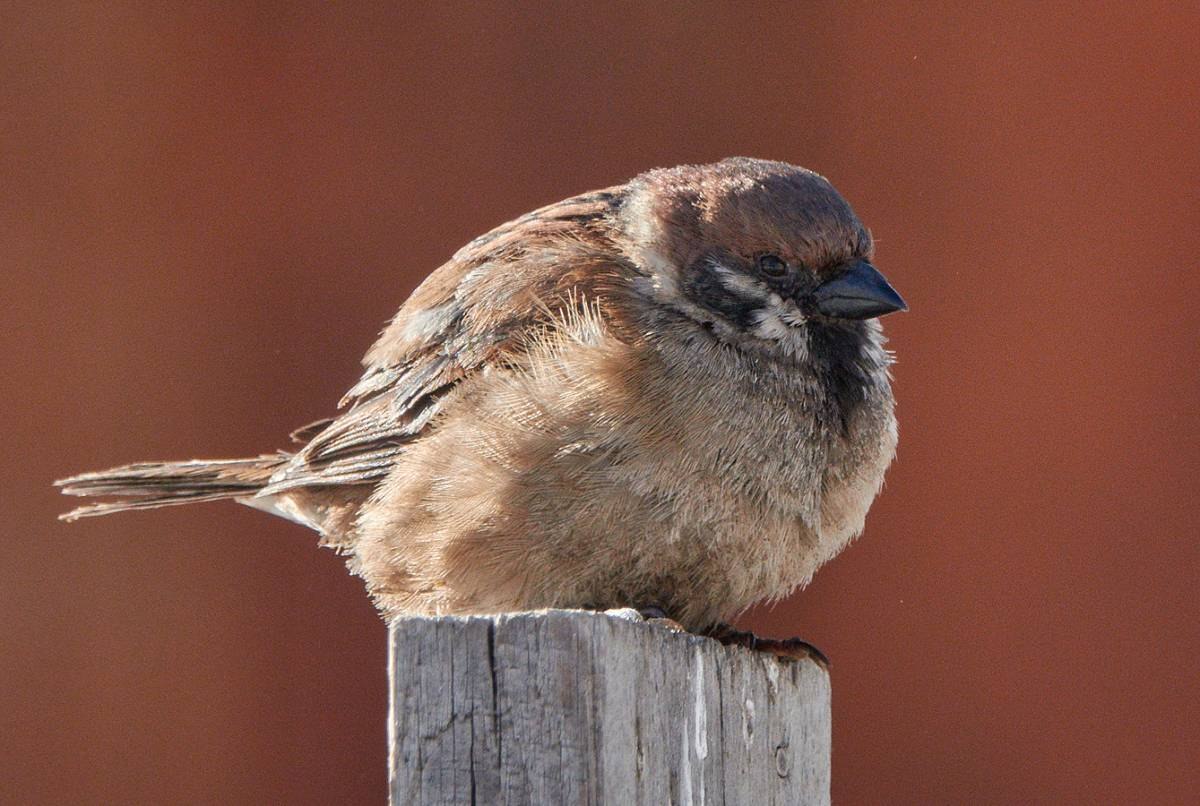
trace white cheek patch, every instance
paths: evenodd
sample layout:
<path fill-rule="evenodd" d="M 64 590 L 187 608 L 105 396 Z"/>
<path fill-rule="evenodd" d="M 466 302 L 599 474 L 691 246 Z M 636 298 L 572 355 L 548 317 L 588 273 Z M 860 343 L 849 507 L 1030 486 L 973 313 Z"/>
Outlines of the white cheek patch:
<path fill-rule="evenodd" d="M 680 286 L 679 268 L 652 245 L 661 234 L 650 216 L 634 216 L 629 223 L 636 228 L 635 246 L 631 249 L 631 256 L 647 273 L 633 279 L 633 285 L 641 295 L 682 312 L 691 318 L 715 328 L 724 338 L 736 340 L 739 335 L 747 335 L 774 344 L 781 352 L 800 359 L 808 355 L 807 336 L 802 326 L 807 321 L 793 301 L 782 297 L 752 277 L 714 261 L 708 262 L 712 275 L 730 294 L 760 307 L 753 313 L 754 323 L 748 333 L 717 317 L 714 321 L 712 313 L 687 300 Z"/>
<path fill-rule="evenodd" d="M 800 327 L 806 320 L 792 301 L 782 300 L 775 294 L 771 294 L 771 298 L 763 309 L 755 312 L 754 317 L 756 323 L 751 331 L 754 336 L 761 339 L 776 342 L 783 351 L 791 355 L 802 358 L 808 355 L 808 344 L 805 331 Z"/>
<path fill-rule="evenodd" d="M 805 325 L 807 320 L 794 301 L 789 300 L 781 303 L 778 313 L 779 318 L 785 323 L 792 327 L 799 327 Z"/>
<path fill-rule="evenodd" d="M 711 266 L 715 276 L 722 286 L 741 297 L 757 301 L 765 302 L 772 298 L 778 300 L 778 295 L 774 294 L 746 275 L 732 270 L 713 261 Z"/>
<path fill-rule="evenodd" d="M 757 337 L 769 340 L 780 340 L 787 336 L 790 328 L 773 309 L 764 309 L 755 312 L 754 317 L 756 324 L 751 332 Z"/>

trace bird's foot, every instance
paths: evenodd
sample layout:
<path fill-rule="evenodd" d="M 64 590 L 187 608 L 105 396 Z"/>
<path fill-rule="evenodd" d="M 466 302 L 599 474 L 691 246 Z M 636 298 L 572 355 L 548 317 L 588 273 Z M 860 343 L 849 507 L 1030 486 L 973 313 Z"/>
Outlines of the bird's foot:
<path fill-rule="evenodd" d="M 828 658 L 821 651 L 811 644 L 798 638 L 781 639 L 760 637 L 750 632 L 738 630 L 727 624 L 721 623 L 707 631 L 708 636 L 728 646 L 740 646 L 756 651 L 768 653 L 781 660 L 790 661 L 811 659 L 828 672 L 829 666 Z"/>

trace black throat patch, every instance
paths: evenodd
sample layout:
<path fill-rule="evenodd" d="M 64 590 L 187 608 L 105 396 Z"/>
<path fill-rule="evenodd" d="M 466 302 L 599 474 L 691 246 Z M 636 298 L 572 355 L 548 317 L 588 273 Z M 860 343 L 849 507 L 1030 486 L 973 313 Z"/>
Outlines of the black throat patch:
<path fill-rule="evenodd" d="M 809 354 L 813 369 L 826 392 L 844 433 L 848 432 L 851 419 L 857 410 L 865 401 L 874 368 L 867 365 L 872 361 L 863 351 L 868 337 L 865 323 L 856 321 L 813 320 L 806 323 L 810 345 Z"/>

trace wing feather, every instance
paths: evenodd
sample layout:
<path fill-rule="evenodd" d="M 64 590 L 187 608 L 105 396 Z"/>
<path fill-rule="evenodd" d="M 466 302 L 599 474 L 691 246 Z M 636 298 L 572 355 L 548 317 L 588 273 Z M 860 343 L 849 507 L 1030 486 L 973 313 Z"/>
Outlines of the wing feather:
<path fill-rule="evenodd" d="M 300 487 L 374 483 L 385 477 L 406 443 L 418 437 L 438 413 L 447 393 L 480 368 L 512 362 L 524 351 L 533 333 L 553 321 L 556 309 L 598 299 L 623 286 L 632 269 L 610 239 L 611 214 L 620 202 L 620 188 L 610 188 L 559 202 L 509 222 L 472 241 L 426 279 L 403 306 L 364 358 L 365 372 L 340 403 L 348 410 L 334 419 L 314 424 L 297 433 L 312 439 L 273 475 L 262 496 Z"/>

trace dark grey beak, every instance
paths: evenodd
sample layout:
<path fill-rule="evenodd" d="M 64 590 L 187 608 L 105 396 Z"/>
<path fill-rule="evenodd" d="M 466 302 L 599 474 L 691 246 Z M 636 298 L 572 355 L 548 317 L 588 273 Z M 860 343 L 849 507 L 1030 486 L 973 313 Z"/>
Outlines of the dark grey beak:
<path fill-rule="evenodd" d="M 868 319 L 894 312 L 907 310 L 907 305 L 882 274 L 865 260 L 857 260 L 847 266 L 845 271 L 837 277 L 818 286 L 813 296 L 817 311 L 825 316 L 848 319 Z"/>

